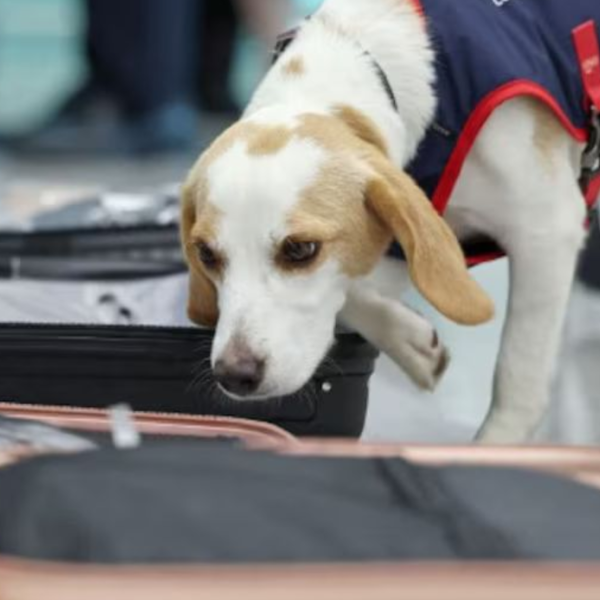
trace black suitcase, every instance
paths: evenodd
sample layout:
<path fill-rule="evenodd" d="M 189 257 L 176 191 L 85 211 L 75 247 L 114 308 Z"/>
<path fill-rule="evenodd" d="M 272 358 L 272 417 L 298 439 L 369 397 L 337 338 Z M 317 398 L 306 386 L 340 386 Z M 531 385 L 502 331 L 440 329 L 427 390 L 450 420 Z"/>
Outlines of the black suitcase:
<path fill-rule="evenodd" d="M 0 401 L 21 404 L 99 408 L 124 403 L 141 412 L 234 416 L 274 423 L 297 435 L 348 437 L 359 437 L 363 431 L 368 400 L 368 385 L 378 353 L 356 334 L 341 332 L 329 358 L 306 388 L 295 396 L 264 402 L 238 402 L 227 399 L 211 382 L 208 369 L 198 371 L 199 365 L 206 365 L 212 332 L 198 329 L 115 326 L 103 326 L 0 324 Z"/>
<path fill-rule="evenodd" d="M 331 354 L 309 385 L 295 396 L 266 402 L 234 402 L 224 397 L 214 385 L 207 367 L 212 332 L 194 328 L 63 324 L 36 324 L 34 316 L 31 323 L 0 323 L 0 401 L 24 404 L 100 408 L 125 402 L 138 411 L 236 416 L 275 423 L 298 435 L 360 437 L 364 426 L 368 400 L 368 384 L 378 352 L 354 333 L 340 332 Z M 90 215 L 97 214 L 101 200 L 95 200 L 38 218 L 32 231 L 0 234 L 0 277 L 7 279 L 79 283 L 151 281 L 187 272 L 181 251 L 176 218 L 157 219 L 158 213 L 176 215 L 177 198 L 161 198 L 142 215 L 128 215 L 128 219 L 91 219 Z M 127 307 L 118 309 L 127 316 Z"/>

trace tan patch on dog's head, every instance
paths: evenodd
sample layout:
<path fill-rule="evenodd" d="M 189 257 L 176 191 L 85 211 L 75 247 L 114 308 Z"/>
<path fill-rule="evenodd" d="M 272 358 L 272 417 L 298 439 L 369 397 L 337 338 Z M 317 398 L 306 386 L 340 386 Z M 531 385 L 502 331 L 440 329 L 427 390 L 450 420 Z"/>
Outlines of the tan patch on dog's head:
<path fill-rule="evenodd" d="M 237 123 L 224 132 L 203 154 L 192 171 L 190 179 L 197 182 L 209 167 L 232 148 L 237 142 L 246 142 L 249 155 L 255 156 L 275 154 L 283 149 L 289 142 L 294 132 L 286 126 L 273 126 L 261 125 L 247 121 Z"/>
<path fill-rule="evenodd" d="M 304 114 L 294 132 L 299 138 L 307 138 L 328 151 L 329 158 L 322 168 L 313 184 L 303 192 L 293 213 L 289 216 L 288 225 L 291 238 L 322 243 L 322 250 L 318 260 L 309 269 L 313 270 L 330 258 L 334 258 L 349 277 L 359 277 L 368 274 L 374 267 L 393 239 L 391 233 L 372 212 L 364 201 L 365 173 L 356 167 L 361 157 L 380 155 L 380 148 L 385 145 L 378 137 L 376 127 L 371 125 L 368 118 L 350 107 L 339 107 L 333 116 L 314 114 Z"/>
<path fill-rule="evenodd" d="M 362 112 L 348 105 L 340 105 L 334 108 L 334 114 L 362 141 L 374 147 L 384 155 L 388 155 L 388 149 L 387 144 L 381 132 L 372 120 Z"/>
<path fill-rule="evenodd" d="M 201 186 L 204 172 L 238 142 L 246 142 L 248 153 L 252 156 L 264 156 L 279 153 L 294 137 L 309 138 L 324 148 L 333 151 L 346 151 L 355 150 L 363 146 L 372 147 L 383 154 L 387 154 L 387 147 L 382 134 L 371 120 L 361 112 L 349 106 L 341 105 L 335 108 L 332 116 L 308 113 L 299 117 L 299 124 L 294 128 L 283 125 L 264 125 L 246 121 L 237 123 L 221 135 L 204 153 L 190 174 L 189 181 L 197 186 Z"/>
<path fill-rule="evenodd" d="M 282 72 L 286 75 L 291 76 L 301 76 L 305 74 L 306 70 L 305 64 L 303 59 L 301 56 L 297 56 L 290 59 L 284 64 L 282 68 Z"/>
<path fill-rule="evenodd" d="M 222 217 L 221 212 L 213 205 L 204 201 L 198 210 L 196 221 L 190 232 L 190 243 L 197 247 L 201 243 L 212 245 L 216 244 L 219 222 Z"/>
<path fill-rule="evenodd" d="M 312 271 L 327 260 L 332 258 L 336 260 L 345 274 L 353 278 L 367 275 L 375 266 L 393 239 L 390 230 L 381 223 L 369 209 L 364 200 L 364 182 L 362 177 L 343 160 L 332 159 L 321 170 L 314 184 L 303 193 L 293 213 L 289 216 L 288 227 L 292 238 L 307 241 L 321 243 L 322 249 L 318 260 L 311 267 Z"/>
<path fill-rule="evenodd" d="M 203 174 L 209 167 L 232 148 L 235 144 L 241 140 L 249 128 L 249 124 L 238 123 L 225 131 L 204 151 L 192 169 L 188 177 L 188 182 L 193 185 L 197 185 Z"/>
<path fill-rule="evenodd" d="M 182 191 L 182 212 L 180 230 L 184 255 L 189 267 L 188 315 L 191 321 L 201 326 L 210 327 L 216 326 L 219 314 L 216 289 L 214 284 L 204 269 L 199 259 L 198 252 L 198 242 L 205 236 L 211 239 L 215 237 L 218 224 L 218 215 L 215 209 L 206 202 L 205 190 L 202 181 L 197 179 L 196 174 L 193 170 Z"/>
<path fill-rule="evenodd" d="M 387 148 L 383 136 L 373 122 L 365 115 L 359 111 L 350 107 L 340 105 L 335 107 L 332 115 L 327 115 L 312 113 L 306 113 L 299 118 L 299 124 L 292 132 L 299 138 L 311 139 L 315 143 L 331 153 L 358 156 L 374 153 L 383 156 L 387 154 Z"/>
<path fill-rule="evenodd" d="M 245 133 L 244 138 L 246 140 L 248 153 L 252 156 L 262 156 L 275 154 L 281 151 L 290 141 L 293 135 L 293 131 L 285 126 L 272 126 L 254 125 Z"/>

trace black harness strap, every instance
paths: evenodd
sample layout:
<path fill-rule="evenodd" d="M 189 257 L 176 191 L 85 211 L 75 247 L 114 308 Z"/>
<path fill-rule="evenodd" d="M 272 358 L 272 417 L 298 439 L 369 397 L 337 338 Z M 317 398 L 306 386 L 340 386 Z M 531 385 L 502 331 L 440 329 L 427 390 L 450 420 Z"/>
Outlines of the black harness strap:
<path fill-rule="evenodd" d="M 593 107 L 591 112 L 590 121 L 590 137 L 582 157 L 582 171 L 580 181 L 581 188 L 584 194 L 586 193 L 592 180 L 600 176 L 600 113 L 598 109 Z"/>

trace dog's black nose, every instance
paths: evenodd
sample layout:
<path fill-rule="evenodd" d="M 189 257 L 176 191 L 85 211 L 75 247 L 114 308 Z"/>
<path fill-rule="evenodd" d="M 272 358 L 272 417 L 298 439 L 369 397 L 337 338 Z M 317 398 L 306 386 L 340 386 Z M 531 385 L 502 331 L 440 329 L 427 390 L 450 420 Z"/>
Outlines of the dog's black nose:
<path fill-rule="evenodd" d="M 215 365 L 214 370 L 214 376 L 217 382 L 225 391 L 240 397 L 250 396 L 257 391 L 264 378 L 265 365 L 264 361 L 251 356 L 243 356 L 235 359 L 230 362 L 225 359 L 218 360 Z"/>

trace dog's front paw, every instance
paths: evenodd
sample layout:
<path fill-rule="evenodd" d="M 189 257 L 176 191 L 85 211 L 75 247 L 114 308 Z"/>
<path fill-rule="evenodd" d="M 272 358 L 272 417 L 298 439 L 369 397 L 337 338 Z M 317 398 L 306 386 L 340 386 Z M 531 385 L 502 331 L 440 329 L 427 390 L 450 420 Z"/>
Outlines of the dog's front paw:
<path fill-rule="evenodd" d="M 420 322 L 415 322 L 415 326 L 408 330 L 401 331 L 394 334 L 390 331 L 390 336 L 393 336 L 385 351 L 392 360 L 397 363 L 418 387 L 431 391 L 435 389 L 450 365 L 450 354 L 447 348 L 442 344 L 436 331 L 424 320 L 417 316 Z"/>

